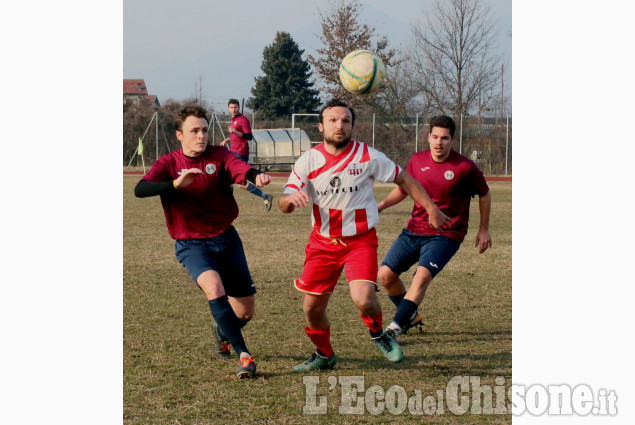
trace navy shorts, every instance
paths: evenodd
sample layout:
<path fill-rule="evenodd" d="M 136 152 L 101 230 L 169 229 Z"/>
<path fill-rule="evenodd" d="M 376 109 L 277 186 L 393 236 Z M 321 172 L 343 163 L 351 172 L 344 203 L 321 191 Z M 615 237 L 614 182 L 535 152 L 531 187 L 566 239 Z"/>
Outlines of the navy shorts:
<path fill-rule="evenodd" d="M 395 274 L 400 274 L 406 271 L 414 264 L 418 262 L 419 266 L 424 267 L 430 271 L 433 278 L 440 272 L 459 249 L 460 243 L 450 238 L 440 235 L 418 235 L 405 229 L 401 233 L 392 245 L 385 257 L 381 265 L 387 265 Z"/>
<path fill-rule="evenodd" d="M 199 239 L 180 239 L 175 241 L 175 253 L 178 260 L 187 270 L 195 282 L 202 273 L 209 270 L 214 270 L 220 275 L 226 294 L 232 297 L 243 297 L 255 294 L 256 290 L 248 269 L 247 263 L 242 244 L 235 227 L 231 226 L 221 234 L 213 238 Z"/>

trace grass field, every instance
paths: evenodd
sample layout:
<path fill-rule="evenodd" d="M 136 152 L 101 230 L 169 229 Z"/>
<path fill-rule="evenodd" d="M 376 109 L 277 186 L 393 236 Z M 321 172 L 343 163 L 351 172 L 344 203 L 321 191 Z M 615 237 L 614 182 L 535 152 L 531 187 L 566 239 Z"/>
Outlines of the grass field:
<path fill-rule="evenodd" d="M 453 376 L 480 376 L 481 385 L 494 385 L 496 376 L 504 376 L 506 386 L 511 385 L 512 362 L 511 183 L 490 182 L 493 204 L 490 230 L 494 246 L 481 256 L 473 246 L 478 222 L 478 203 L 473 199 L 469 234 L 458 253 L 432 283 L 423 304 L 424 331 L 398 337 L 406 357 L 397 365 L 389 364 L 370 340 L 366 329 L 353 305 L 343 278 L 332 296 L 328 311 L 331 322 L 332 343 L 340 361 L 334 370 L 311 374 L 320 378 L 316 396 L 326 396 L 327 415 L 303 415 L 306 393 L 303 375 L 292 371 L 292 366 L 306 359 L 314 349 L 304 332 L 301 294 L 293 288 L 292 281 L 301 273 L 310 227 L 309 207 L 287 215 L 274 208 L 266 214 L 261 200 L 242 190 L 234 190 L 241 214 L 234 223 L 243 241 L 251 273 L 257 287 L 255 317 L 243 330 L 246 341 L 257 362 L 258 378 L 239 382 L 234 377 L 237 361 L 222 362 L 213 356 L 213 339 L 210 331 L 211 315 L 204 296 L 174 257 L 174 241 L 169 237 L 159 197 L 136 199 L 132 193 L 139 176 L 123 176 L 124 347 L 123 382 L 125 424 L 294 424 L 327 423 L 331 424 L 428 423 L 442 424 L 511 423 L 511 415 L 452 414 L 447 408 L 444 415 L 414 415 L 407 409 L 397 416 L 386 409 L 380 414 L 340 414 L 342 387 L 329 385 L 335 378 L 363 376 L 365 388 L 357 395 L 364 397 L 364 391 L 375 384 L 387 391 L 393 385 L 401 385 L 409 397 L 421 390 L 424 397 L 444 389 Z M 377 229 L 380 261 L 407 221 L 413 204 L 407 200 L 382 213 Z M 383 290 L 378 293 L 384 314 L 384 326 L 389 322 L 395 309 Z M 275 178 L 266 190 L 278 198 L 287 179 Z M 382 199 L 394 185 L 376 185 L 376 199 Z"/>

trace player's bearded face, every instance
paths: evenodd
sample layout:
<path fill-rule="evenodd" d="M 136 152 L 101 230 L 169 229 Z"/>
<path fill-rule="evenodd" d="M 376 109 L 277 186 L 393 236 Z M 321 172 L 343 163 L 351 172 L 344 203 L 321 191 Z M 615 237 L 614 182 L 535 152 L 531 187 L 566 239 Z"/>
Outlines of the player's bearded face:
<path fill-rule="evenodd" d="M 323 112 L 323 123 L 318 124 L 320 131 L 324 133 L 324 142 L 337 148 L 346 146 L 349 142 L 351 138 L 353 125 L 352 124 L 352 116 L 348 108 L 342 107 L 332 107 Z"/>

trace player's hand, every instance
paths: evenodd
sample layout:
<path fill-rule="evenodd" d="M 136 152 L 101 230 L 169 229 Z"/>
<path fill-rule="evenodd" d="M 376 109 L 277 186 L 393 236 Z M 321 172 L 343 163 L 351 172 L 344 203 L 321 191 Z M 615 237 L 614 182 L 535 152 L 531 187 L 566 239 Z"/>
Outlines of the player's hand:
<path fill-rule="evenodd" d="M 230 140 L 230 138 L 227 138 L 223 140 L 220 144 L 221 147 L 224 147 Z"/>
<path fill-rule="evenodd" d="M 444 228 L 449 227 L 452 221 L 447 215 L 446 215 L 437 207 L 429 216 L 429 223 L 432 228 L 440 232 L 443 232 Z"/>
<path fill-rule="evenodd" d="M 231 134 L 232 133 L 236 132 L 235 128 L 231 126 L 228 126 L 228 130 Z"/>
<path fill-rule="evenodd" d="M 199 175 L 203 174 L 203 171 L 197 168 L 193 168 L 183 171 L 182 173 L 174 182 L 174 184 L 177 189 L 181 189 L 186 187 L 190 185 Z"/>
<path fill-rule="evenodd" d="M 263 173 L 257 175 L 255 180 L 257 188 L 258 187 L 262 187 L 269 184 L 271 182 L 271 178 L 272 177 L 267 174 Z"/>
<path fill-rule="evenodd" d="M 305 207 L 309 205 L 310 199 L 308 193 L 304 190 L 300 190 L 292 194 L 287 197 L 288 202 L 297 207 Z"/>
<path fill-rule="evenodd" d="M 492 246 L 492 242 L 491 237 L 488 230 L 479 229 L 478 234 L 477 232 L 475 246 L 479 248 L 479 254 L 485 252 L 488 248 Z"/>

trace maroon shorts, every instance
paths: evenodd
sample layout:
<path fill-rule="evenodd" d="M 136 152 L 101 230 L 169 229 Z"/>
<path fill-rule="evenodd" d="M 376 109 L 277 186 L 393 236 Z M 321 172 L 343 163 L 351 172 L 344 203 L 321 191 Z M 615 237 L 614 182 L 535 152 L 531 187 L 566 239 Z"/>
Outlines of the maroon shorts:
<path fill-rule="evenodd" d="M 376 285 L 378 268 L 377 263 L 377 251 L 378 243 L 375 229 L 374 228 L 362 234 L 350 237 L 345 237 L 333 239 L 322 236 L 314 230 L 311 233 L 309 242 L 306 247 L 306 257 L 303 271 L 300 279 L 295 281 L 295 288 L 303 292 L 318 295 L 328 293 L 332 293 L 343 270 L 349 283 L 355 281 L 366 281 Z"/>

